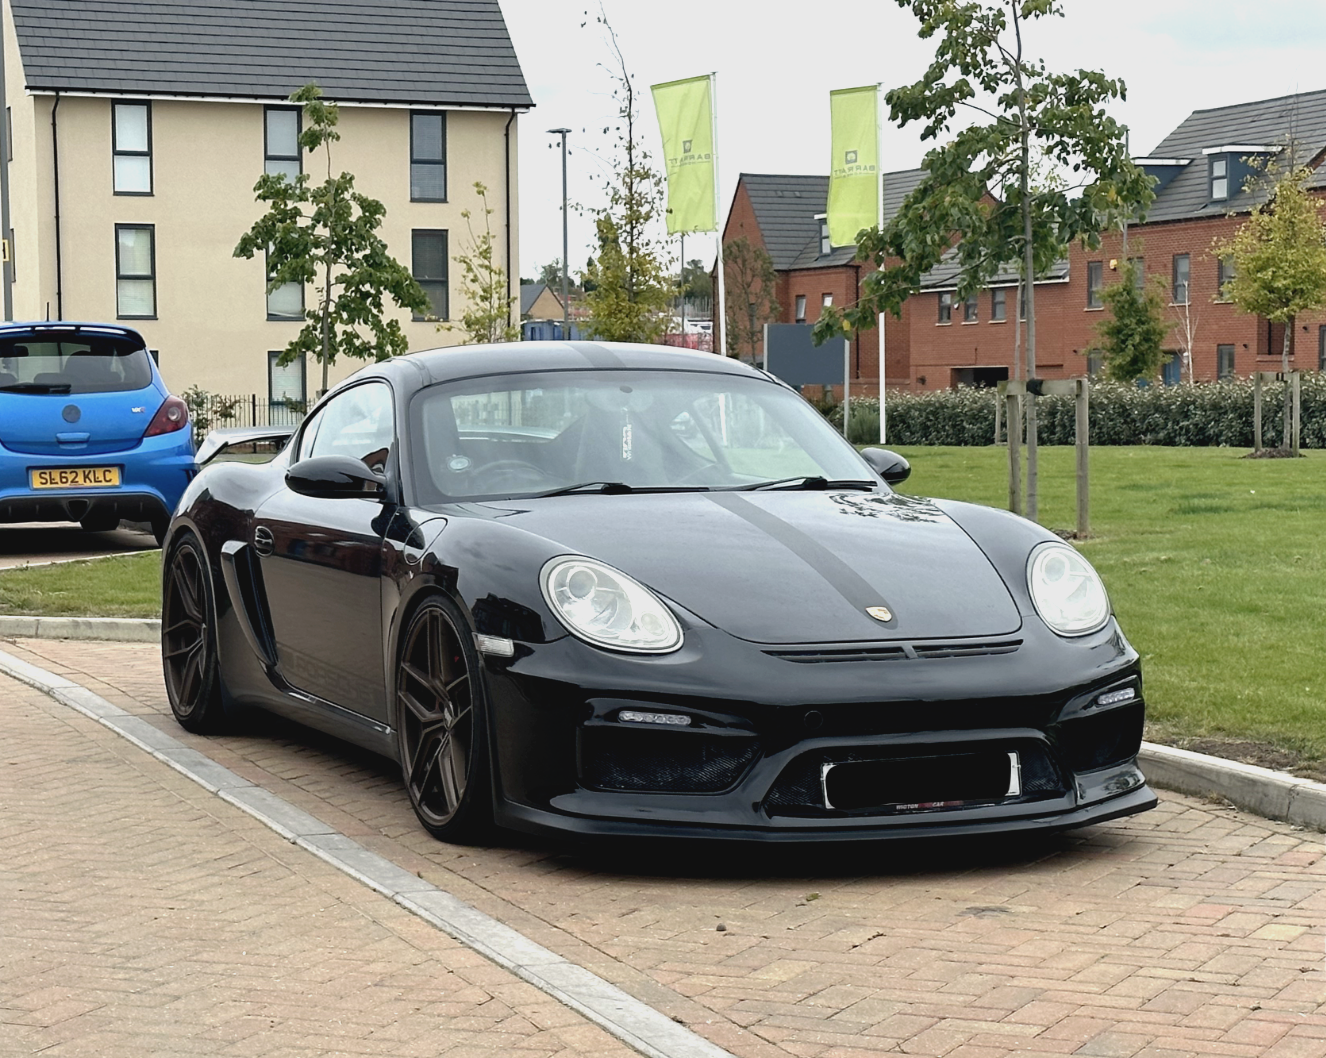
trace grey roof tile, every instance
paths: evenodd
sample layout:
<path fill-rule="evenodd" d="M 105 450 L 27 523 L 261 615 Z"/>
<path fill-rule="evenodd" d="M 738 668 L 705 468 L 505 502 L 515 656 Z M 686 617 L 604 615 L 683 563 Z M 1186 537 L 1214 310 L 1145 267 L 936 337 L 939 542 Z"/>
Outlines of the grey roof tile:
<path fill-rule="evenodd" d="M 533 105 L 497 0 L 11 0 L 17 37 L 28 89 L 278 99 L 315 80 L 329 98 L 342 101 L 454 106 L 528 107 Z"/>

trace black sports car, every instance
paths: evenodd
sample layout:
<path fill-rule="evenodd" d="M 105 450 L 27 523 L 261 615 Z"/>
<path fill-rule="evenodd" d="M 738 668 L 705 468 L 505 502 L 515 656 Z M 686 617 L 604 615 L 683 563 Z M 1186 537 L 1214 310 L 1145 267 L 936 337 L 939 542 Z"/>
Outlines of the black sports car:
<path fill-rule="evenodd" d="M 1156 802 L 1136 764 L 1144 714 L 1139 658 L 1115 623 L 1101 580 L 1076 550 L 1039 526 L 995 508 L 895 494 L 909 466 L 883 448 L 857 453 L 796 393 L 763 372 L 715 356 L 650 347 L 572 342 L 461 348 L 420 353 L 369 367 L 329 392 L 270 462 L 212 461 L 188 487 L 164 547 L 163 660 L 171 705 L 187 729 L 214 730 L 242 706 L 261 706 L 399 760 L 418 819 L 439 839 L 468 840 L 490 825 L 578 834 L 833 840 L 1078 826 L 1148 809 Z"/>

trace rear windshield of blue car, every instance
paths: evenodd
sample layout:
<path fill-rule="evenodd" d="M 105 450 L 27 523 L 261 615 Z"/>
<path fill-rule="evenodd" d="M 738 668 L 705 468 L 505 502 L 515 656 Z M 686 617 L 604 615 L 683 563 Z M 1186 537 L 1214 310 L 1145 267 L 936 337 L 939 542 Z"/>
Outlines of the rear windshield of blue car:
<path fill-rule="evenodd" d="M 0 338 L 0 391 L 39 395 L 78 394 L 140 390 L 151 384 L 152 374 L 148 351 L 138 342 L 113 336 L 84 336 L 54 339 L 39 336 L 31 339 Z"/>

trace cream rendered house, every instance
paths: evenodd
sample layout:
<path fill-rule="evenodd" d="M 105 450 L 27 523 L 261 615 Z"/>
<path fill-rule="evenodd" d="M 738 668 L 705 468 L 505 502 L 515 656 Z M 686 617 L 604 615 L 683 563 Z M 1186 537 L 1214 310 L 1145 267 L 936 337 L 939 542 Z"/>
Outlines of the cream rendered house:
<path fill-rule="evenodd" d="M 301 156 L 296 142 L 301 114 L 284 102 L 292 91 L 313 80 L 342 108 L 332 167 L 354 173 L 358 190 L 386 204 L 382 233 L 393 255 L 414 271 L 442 320 L 460 316 L 453 257 L 465 249 L 463 209 L 479 207 L 473 183 L 484 182 L 508 277 L 517 277 L 517 117 L 533 105 L 496 0 L 2 0 L 8 209 L 12 257 L 5 267 L 15 319 L 122 321 L 141 330 L 174 392 L 192 385 L 257 402 L 312 398 L 320 381 L 319 363 L 275 366 L 275 356 L 299 331 L 303 301 L 314 289 L 265 291 L 265 262 L 233 258 L 235 244 L 262 211 L 251 190 L 260 173 L 309 171 L 315 182 L 327 175 L 322 154 Z M 460 336 L 401 314 L 413 349 L 453 344 Z M 331 367 L 334 382 L 360 365 L 342 360 Z"/>

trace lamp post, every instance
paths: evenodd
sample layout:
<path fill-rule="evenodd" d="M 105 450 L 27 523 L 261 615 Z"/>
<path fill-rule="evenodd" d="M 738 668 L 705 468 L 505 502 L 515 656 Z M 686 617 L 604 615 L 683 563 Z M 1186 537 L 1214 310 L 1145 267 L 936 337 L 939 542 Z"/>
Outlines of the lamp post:
<path fill-rule="evenodd" d="M 567 170 L 567 135 L 572 131 L 568 128 L 557 128 L 548 130 L 549 133 L 559 135 L 561 139 L 563 204 L 562 202 L 563 226 L 562 281 L 561 286 L 563 313 L 563 326 L 562 339 L 567 342 L 571 337 L 569 331 L 568 244 Z"/>

